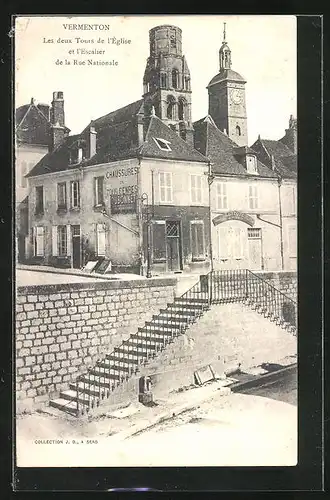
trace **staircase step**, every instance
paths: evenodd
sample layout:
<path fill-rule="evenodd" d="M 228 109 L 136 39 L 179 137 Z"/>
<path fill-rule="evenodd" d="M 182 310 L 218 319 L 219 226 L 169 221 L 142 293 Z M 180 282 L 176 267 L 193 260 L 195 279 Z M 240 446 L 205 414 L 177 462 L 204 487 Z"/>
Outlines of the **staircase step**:
<path fill-rule="evenodd" d="M 107 388 L 101 388 L 98 386 L 86 383 L 85 382 L 85 386 L 83 383 L 79 384 L 79 397 L 80 399 L 80 394 L 84 394 L 98 398 L 102 393 L 103 391 L 106 395 L 106 393 L 111 392 L 109 386 L 109 384 Z M 69 386 L 71 390 L 72 390 L 76 393 L 77 385 L 72 383 Z"/>
<path fill-rule="evenodd" d="M 116 364 L 112 363 L 107 359 L 106 359 L 97 364 L 97 368 L 101 368 L 106 370 L 123 371 L 129 373 L 131 373 L 132 372 L 134 368 L 129 366 L 123 366 L 119 364 L 115 365 Z M 120 363 L 119 361 L 116 363 Z"/>
<path fill-rule="evenodd" d="M 109 390 L 117 384 L 118 384 L 118 380 L 110 379 L 114 382 L 110 383 L 109 380 L 111 380 L 103 377 L 103 375 L 101 378 L 93 374 L 89 375 L 91 376 L 81 377 L 82 387 L 84 382 L 86 387 L 89 384 L 91 386 L 99 387 L 101 393 L 102 387 L 106 389 L 109 388 Z"/>
<path fill-rule="evenodd" d="M 131 364 L 135 365 L 139 365 L 141 363 L 135 358 L 130 357 L 132 358 L 123 357 L 119 355 L 116 355 L 116 353 L 112 353 L 112 354 L 106 356 L 106 358 L 110 361 L 115 362 L 126 363 L 127 365 L 131 365 Z M 127 355 L 126 351 L 125 352 Z"/>
<path fill-rule="evenodd" d="M 160 314 L 169 314 L 174 316 L 179 315 L 188 316 L 186 317 L 196 316 L 196 313 L 194 309 L 187 308 L 186 309 L 184 305 L 180 306 L 171 306 L 165 309 L 160 309 Z"/>
<path fill-rule="evenodd" d="M 180 302 L 179 300 L 181 299 L 179 299 L 174 303 L 168 303 L 167 306 L 169 308 L 182 308 L 193 311 L 201 311 L 201 312 L 205 309 L 206 305 L 201 303 L 192 303 L 184 301 Z"/>
<path fill-rule="evenodd" d="M 183 303 L 196 304 L 204 304 L 202 305 L 208 304 L 208 299 L 204 298 L 192 298 L 182 297 L 178 297 L 174 299 L 175 303 L 179 303 L 179 302 Z"/>
<path fill-rule="evenodd" d="M 149 342 L 156 344 L 163 344 L 169 341 L 170 339 L 166 338 L 169 336 L 160 336 L 162 335 L 157 336 L 153 334 L 150 336 L 145 336 L 137 334 L 133 334 L 130 339 L 144 342 L 147 344 L 151 343 Z"/>
<path fill-rule="evenodd" d="M 51 400 L 49 403 L 50 406 L 61 410 L 66 413 L 76 416 L 78 416 L 77 403 L 73 401 L 69 401 L 65 399 L 61 398 L 57 398 L 59 399 Z"/>
<path fill-rule="evenodd" d="M 176 328 L 172 325 L 166 325 L 164 324 L 160 329 L 160 327 L 159 323 L 155 322 L 146 322 L 144 327 L 142 327 L 138 328 L 138 331 L 149 332 L 156 333 L 158 334 L 172 337 L 175 332 L 179 332 L 181 330 L 178 328 Z"/>
<path fill-rule="evenodd" d="M 148 351 L 149 349 L 156 350 L 157 350 L 157 344 L 156 344 L 149 340 L 145 342 L 141 341 L 140 342 L 136 341 L 133 341 L 137 339 L 131 339 L 123 342 L 124 345 L 133 347 L 135 349 L 145 350 Z"/>
<path fill-rule="evenodd" d="M 176 326 L 181 327 L 185 325 L 188 321 L 187 318 L 171 318 L 164 316 L 155 316 L 157 315 L 153 316 L 153 323 L 158 325 L 171 326 Z"/>
<path fill-rule="evenodd" d="M 72 401 L 77 402 L 78 399 L 79 404 L 83 404 L 84 405 L 89 406 L 91 402 L 91 395 L 88 394 L 83 392 L 79 391 L 79 395 L 77 398 L 77 391 L 72 389 L 71 389 L 61 392 L 60 393 L 60 398 L 64 399 L 68 401 Z"/>
<path fill-rule="evenodd" d="M 124 349 L 124 347 L 118 347 L 120 348 L 115 348 L 115 352 L 118 353 L 124 354 L 128 356 L 129 356 L 127 359 L 131 356 L 133 357 L 133 356 L 140 359 L 142 361 L 140 362 L 145 361 L 141 358 L 146 358 L 147 356 L 147 351 L 136 351 L 129 349 Z"/>
<path fill-rule="evenodd" d="M 165 321 L 165 323 L 168 321 L 172 322 L 176 322 L 180 323 L 180 322 L 184 323 L 188 323 L 192 320 L 190 316 L 186 316 L 182 314 L 173 314 L 169 311 L 170 312 L 163 312 L 153 317 L 156 320 Z"/>

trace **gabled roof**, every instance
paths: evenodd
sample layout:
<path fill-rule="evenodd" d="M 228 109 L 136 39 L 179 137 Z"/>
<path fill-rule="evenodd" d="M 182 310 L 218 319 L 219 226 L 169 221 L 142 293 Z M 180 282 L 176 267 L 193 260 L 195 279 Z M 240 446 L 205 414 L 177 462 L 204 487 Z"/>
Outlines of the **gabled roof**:
<path fill-rule="evenodd" d="M 140 155 L 144 157 L 181 160 L 203 162 L 208 162 L 208 159 L 187 142 L 181 138 L 178 134 L 166 125 L 156 116 L 152 116 L 150 120 L 144 144 L 141 146 Z M 161 149 L 157 143 L 157 139 L 160 139 L 168 143 L 169 151 L 165 148 Z"/>
<path fill-rule="evenodd" d="M 17 141 L 20 143 L 48 146 L 50 136 L 49 105 L 40 103 L 38 104 L 32 99 L 30 104 L 21 106 L 16 109 L 15 117 L 16 119 L 16 133 Z"/>
<path fill-rule="evenodd" d="M 217 128 L 211 116 L 208 116 L 194 123 L 195 135 L 195 148 L 208 158 L 212 164 L 212 170 L 214 174 L 241 175 L 255 177 L 261 177 L 276 178 L 276 174 L 272 170 L 257 159 L 257 168 L 258 174 L 254 174 L 248 173 L 245 167 L 240 162 L 240 157 L 235 153 L 239 146 L 226 135 Z"/>
<path fill-rule="evenodd" d="M 272 165 L 272 157 L 275 164 L 276 171 L 282 178 L 295 179 L 297 176 L 297 156 L 290 148 L 280 141 L 259 138 L 251 147 L 255 150 L 257 155 L 262 153 L 262 158 L 265 163 L 270 166 Z"/>
<path fill-rule="evenodd" d="M 52 172 L 58 172 L 77 168 L 79 164 L 70 164 L 70 153 L 72 149 L 78 147 L 78 141 L 87 141 L 90 126 L 94 127 L 97 133 L 96 140 L 96 154 L 91 158 L 81 162 L 81 166 L 86 166 L 113 162 L 114 161 L 137 157 L 171 159 L 202 162 L 209 161 L 155 116 L 150 117 L 148 124 L 144 143 L 139 146 L 137 121 L 142 109 L 143 100 L 141 99 L 93 121 L 84 129 L 82 133 L 74 136 L 68 136 L 53 152 L 45 155 L 27 176 L 32 177 Z M 160 138 L 169 143 L 170 150 L 160 149 L 154 139 Z"/>

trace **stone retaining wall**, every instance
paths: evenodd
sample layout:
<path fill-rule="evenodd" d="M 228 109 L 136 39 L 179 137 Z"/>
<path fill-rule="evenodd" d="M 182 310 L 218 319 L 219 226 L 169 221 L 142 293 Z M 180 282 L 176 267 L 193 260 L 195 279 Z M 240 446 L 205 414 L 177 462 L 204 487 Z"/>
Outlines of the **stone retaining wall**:
<path fill-rule="evenodd" d="M 81 373 L 85 372 L 88 366 L 94 365 L 98 359 L 111 351 L 140 327 L 163 307 L 173 300 L 176 278 L 127 281 L 114 281 L 21 287 L 17 289 L 16 308 L 16 388 L 17 410 L 21 411 L 42 405 L 48 399 L 56 397 L 60 391 L 68 388 L 69 384 Z"/>
<path fill-rule="evenodd" d="M 267 272 L 255 273 L 263 279 L 267 281 L 280 291 L 289 297 L 297 303 L 297 295 L 298 291 L 297 280 L 297 273 L 290 271 L 282 272 Z"/>

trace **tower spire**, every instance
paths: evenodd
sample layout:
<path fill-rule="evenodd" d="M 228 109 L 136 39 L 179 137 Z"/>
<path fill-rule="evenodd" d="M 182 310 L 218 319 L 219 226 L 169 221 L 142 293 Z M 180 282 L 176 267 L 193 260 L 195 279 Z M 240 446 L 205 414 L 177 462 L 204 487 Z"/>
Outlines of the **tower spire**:
<path fill-rule="evenodd" d="M 226 22 L 224 22 L 223 35 L 223 39 L 221 47 L 219 51 L 219 61 L 220 71 L 231 68 L 231 51 L 227 43 L 226 38 Z"/>

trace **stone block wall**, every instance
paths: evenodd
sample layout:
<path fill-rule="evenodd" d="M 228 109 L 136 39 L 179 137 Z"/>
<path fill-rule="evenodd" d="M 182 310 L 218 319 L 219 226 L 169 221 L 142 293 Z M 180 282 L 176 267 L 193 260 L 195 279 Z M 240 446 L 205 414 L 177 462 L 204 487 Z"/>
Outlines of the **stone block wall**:
<path fill-rule="evenodd" d="M 176 279 L 171 278 L 163 279 L 154 278 L 148 280 L 114 281 L 21 287 L 17 289 L 16 306 L 16 390 L 17 410 L 21 411 L 42 405 L 48 399 L 56 397 L 60 391 L 68 388 L 69 383 L 75 380 L 77 376 L 126 339 L 169 302 L 173 301 Z"/>
<path fill-rule="evenodd" d="M 297 303 L 298 288 L 297 281 L 297 273 L 292 271 L 284 271 L 282 272 L 265 272 L 255 273 L 263 279 L 267 281 L 280 291 L 289 297 Z"/>

